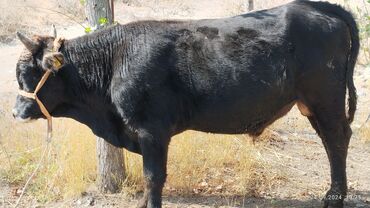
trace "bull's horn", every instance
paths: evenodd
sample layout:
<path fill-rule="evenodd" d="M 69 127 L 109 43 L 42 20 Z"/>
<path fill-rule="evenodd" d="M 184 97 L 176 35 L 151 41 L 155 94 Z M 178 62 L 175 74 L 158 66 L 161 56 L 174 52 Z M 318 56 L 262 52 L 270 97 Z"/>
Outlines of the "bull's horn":
<path fill-rule="evenodd" d="M 26 36 L 19 32 L 16 32 L 17 36 L 20 40 L 31 53 L 36 52 L 39 46 L 40 45 L 36 42 L 26 37 Z"/>
<path fill-rule="evenodd" d="M 50 32 L 50 36 L 51 36 L 55 38 L 57 37 L 57 32 L 56 28 L 54 24 L 52 24 Z"/>

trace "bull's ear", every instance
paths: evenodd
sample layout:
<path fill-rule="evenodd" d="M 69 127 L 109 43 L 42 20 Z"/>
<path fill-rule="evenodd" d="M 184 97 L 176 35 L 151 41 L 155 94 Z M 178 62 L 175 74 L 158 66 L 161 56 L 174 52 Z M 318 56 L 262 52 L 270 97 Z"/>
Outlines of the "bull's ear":
<path fill-rule="evenodd" d="M 57 37 L 57 32 L 56 28 L 54 24 L 53 23 L 51 27 L 50 36 L 51 36 L 55 38 Z"/>
<path fill-rule="evenodd" d="M 26 37 L 26 36 L 19 32 L 16 33 L 18 37 L 20 40 L 31 53 L 35 53 L 38 49 L 39 48 L 39 44 L 36 42 Z"/>
<path fill-rule="evenodd" d="M 59 52 L 52 52 L 45 54 L 42 61 L 42 66 L 44 70 L 51 70 L 54 72 L 60 71 L 58 70 L 63 67 L 64 63 L 64 59 L 65 61 L 63 54 Z"/>

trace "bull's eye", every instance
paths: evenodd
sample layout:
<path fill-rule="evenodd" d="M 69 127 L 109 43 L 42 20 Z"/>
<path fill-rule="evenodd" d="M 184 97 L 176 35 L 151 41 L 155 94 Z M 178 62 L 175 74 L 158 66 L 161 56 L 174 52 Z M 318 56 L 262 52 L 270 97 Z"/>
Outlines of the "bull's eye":
<path fill-rule="evenodd" d="M 17 78 L 18 83 L 19 87 L 20 90 L 31 91 L 33 91 L 35 88 L 41 76 L 35 69 L 28 67 L 27 68 L 25 71 L 24 69 L 19 72 L 19 76 Z"/>

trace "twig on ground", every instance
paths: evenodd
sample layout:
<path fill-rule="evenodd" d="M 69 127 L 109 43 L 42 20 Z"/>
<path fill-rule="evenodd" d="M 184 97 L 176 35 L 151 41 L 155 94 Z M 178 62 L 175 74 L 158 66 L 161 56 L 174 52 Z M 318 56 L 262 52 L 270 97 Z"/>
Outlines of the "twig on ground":
<path fill-rule="evenodd" d="M 22 189 L 21 193 L 14 207 L 18 207 L 19 204 L 29 184 L 32 179 L 38 171 L 40 169 L 42 162 L 44 159 L 49 148 L 50 144 L 50 142 L 46 142 L 48 143 L 46 144 L 43 152 L 38 162 L 36 167 L 29 178 L 28 179 L 25 184 L 23 188 Z"/>

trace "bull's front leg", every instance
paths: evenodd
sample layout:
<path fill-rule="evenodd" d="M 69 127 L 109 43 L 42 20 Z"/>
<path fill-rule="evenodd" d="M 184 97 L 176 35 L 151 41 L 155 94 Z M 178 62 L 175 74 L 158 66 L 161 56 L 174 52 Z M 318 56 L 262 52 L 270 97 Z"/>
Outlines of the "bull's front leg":
<path fill-rule="evenodd" d="M 162 200 L 162 191 L 166 178 L 166 169 L 168 146 L 168 140 L 170 139 L 165 138 L 157 137 L 152 134 L 145 132 L 140 132 L 139 135 L 139 141 L 142 152 L 143 160 L 143 167 L 145 183 L 145 187 L 144 194 L 143 198 L 139 201 L 138 208 L 160 208 Z"/>

